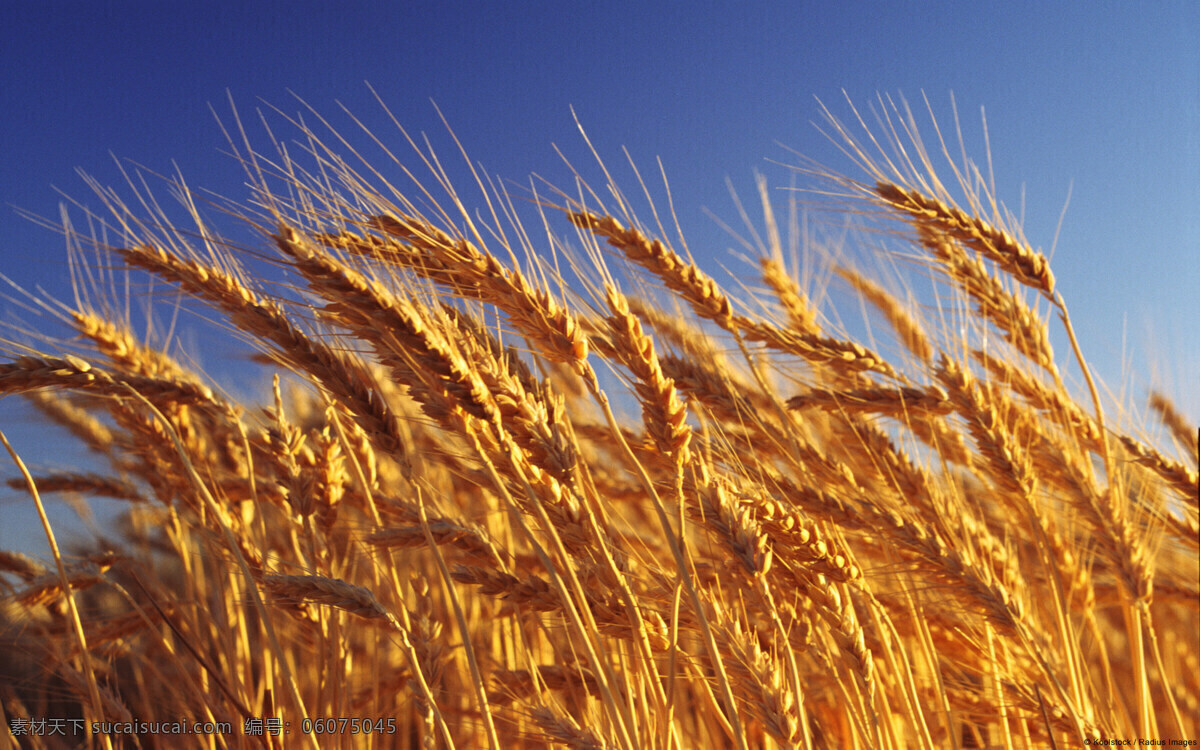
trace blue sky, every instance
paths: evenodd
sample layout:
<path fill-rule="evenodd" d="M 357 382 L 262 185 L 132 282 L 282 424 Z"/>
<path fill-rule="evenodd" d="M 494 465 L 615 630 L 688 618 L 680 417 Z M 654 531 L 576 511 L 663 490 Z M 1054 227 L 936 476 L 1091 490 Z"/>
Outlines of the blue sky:
<path fill-rule="evenodd" d="M 225 143 L 209 107 L 228 115 L 227 91 L 245 116 L 264 100 L 291 113 L 299 109 L 289 90 L 348 130 L 339 101 L 387 138 L 393 133 L 364 81 L 369 81 L 407 130 L 426 133 L 447 157 L 452 146 L 430 100 L 435 101 L 472 157 L 494 175 L 524 183 L 532 172 L 561 180 L 565 174 L 553 143 L 577 163 L 588 164 L 588 152 L 574 125 L 571 107 L 610 166 L 622 163 L 622 146 L 650 173 L 661 157 L 691 250 L 711 270 L 744 267 L 728 252 L 735 244 L 704 211 L 739 225 L 725 180 L 752 202 L 755 169 L 783 187 L 794 175 L 774 162 L 795 163 L 794 150 L 844 172 L 854 169 L 810 123 L 820 119 L 818 99 L 848 118 L 843 90 L 860 106 L 879 93 L 903 94 L 919 106 L 923 91 L 942 122 L 952 123 L 951 92 L 973 157 L 984 163 L 979 110 L 985 107 L 998 197 L 1023 216 L 1031 243 L 1049 250 L 1068 192 L 1071 197 L 1052 262 L 1087 353 L 1104 380 L 1142 406 L 1146 387 L 1161 383 L 1193 417 L 1200 413 L 1199 271 L 1200 227 L 1200 4 L 1192 2 L 1122 3 L 850 3 L 304 2 L 7 2 L 0 34 L 0 271 L 24 287 L 68 295 L 65 243 L 10 208 L 55 217 L 63 194 L 97 205 L 75 170 L 82 169 L 107 185 L 121 182 L 112 154 L 164 173 L 178 169 L 190 184 L 234 198 L 245 196 L 239 166 L 221 153 Z M 37 461 L 45 443 L 11 398 L 0 402 L 0 428 Z M 17 523 L 0 522 L 0 548 L 20 545 Z M 0 518 L 29 501 L 0 491 Z M 617 171 L 626 190 L 637 191 L 629 171 Z"/>

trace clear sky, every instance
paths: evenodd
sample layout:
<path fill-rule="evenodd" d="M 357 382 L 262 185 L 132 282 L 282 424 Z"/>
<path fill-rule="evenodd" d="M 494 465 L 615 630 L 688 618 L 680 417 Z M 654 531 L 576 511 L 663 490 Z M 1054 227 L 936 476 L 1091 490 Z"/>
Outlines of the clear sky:
<path fill-rule="evenodd" d="M 1200 271 L 1200 51 L 1200 3 L 895 2 L 391 2 L 47 2 L 4 2 L 0 40 L 0 271 L 25 288 L 69 293 L 63 239 L 19 216 L 11 207 L 55 217 L 63 193 L 96 206 L 77 168 L 109 185 L 121 182 L 112 154 L 164 173 L 178 168 L 190 185 L 236 198 L 245 195 L 238 165 L 220 153 L 225 143 L 209 107 L 228 115 L 227 91 L 244 115 L 265 100 L 291 113 L 299 109 L 289 90 L 345 128 L 339 101 L 387 138 L 392 132 L 364 82 L 368 80 L 409 131 L 426 132 L 448 157 L 452 146 L 430 100 L 438 105 L 472 157 L 494 175 L 525 183 L 529 174 L 564 175 L 554 143 L 579 164 L 589 155 L 573 123 L 572 107 L 605 160 L 619 165 L 623 145 L 648 172 L 661 157 L 692 252 L 722 279 L 721 267 L 742 268 L 729 251 L 735 244 L 703 210 L 738 226 L 726 179 L 751 202 L 756 169 L 778 186 L 789 184 L 794 150 L 845 172 L 854 169 L 813 126 L 822 100 L 838 115 L 850 116 L 842 91 L 861 106 L 878 93 L 902 94 L 918 106 L 924 91 L 942 122 L 952 123 L 952 93 L 974 158 L 983 163 L 980 111 L 985 108 L 999 198 L 1024 216 L 1029 241 L 1049 251 L 1067 195 L 1071 194 L 1052 264 L 1073 313 L 1085 352 L 1107 382 L 1141 407 L 1147 386 L 1163 385 L 1194 418 L 1200 413 Z M 47 462 L 37 430 L 10 399 L 0 402 L 0 427 L 24 450 Z M 29 500 L 0 489 L 0 549 L 26 544 L 14 513 Z M 11 320 L 13 307 L 0 300 L 0 314 Z M 396 153 L 408 155 L 396 134 Z"/>

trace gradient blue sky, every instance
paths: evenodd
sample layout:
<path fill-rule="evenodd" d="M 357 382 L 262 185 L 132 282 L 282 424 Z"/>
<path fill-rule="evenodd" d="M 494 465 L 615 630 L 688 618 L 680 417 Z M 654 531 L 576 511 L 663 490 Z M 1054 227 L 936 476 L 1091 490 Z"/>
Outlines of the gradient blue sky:
<path fill-rule="evenodd" d="M 902 93 L 918 105 L 923 91 L 944 123 L 952 122 L 952 91 L 973 158 L 984 162 L 979 111 L 985 107 L 999 198 L 1025 217 L 1026 234 L 1034 245 L 1049 249 L 1069 190 L 1072 195 L 1052 262 L 1088 353 L 1105 381 L 1142 405 L 1147 386 L 1160 383 L 1194 416 L 1199 413 L 1200 223 L 1200 2 L 659 3 L 497 2 L 49 2 L 5 4 L 0 33 L 0 271 L 25 288 L 68 294 L 65 245 L 60 237 L 21 218 L 11 207 L 54 217 L 63 193 L 96 205 L 75 170 L 82 169 L 108 185 L 121 182 L 112 154 L 166 173 L 178 168 L 191 185 L 232 197 L 244 196 L 239 166 L 220 153 L 225 143 L 208 106 L 228 115 L 227 90 L 245 115 L 264 100 L 293 113 L 298 107 L 289 90 L 345 127 L 335 102 L 341 102 L 387 137 L 391 132 L 364 81 L 369 81 L 409 131 L 425 131 L 447 156 L 451 145 L 430 101 L 436 102 L 472 157 L 497 176 L 524 182 L 533 171 L 554 178 L 564 175 L 554 143 L 577 163 L 588 163 L 587 151 L 572 121 L 571 106 L 609 164 L 620 164 L 622 145 L 650 172 L 661 156 L 690 247 L 710 270 L 743 267 L 727 252 L 735 244 L 702 209 L 738 226 L 725 179 L 752 201 L 754 169 L 763 171 L 774 185 L 787 185 L 793 175 L 770 161 L 797 162 L 785 146 L 845 172 L 853 168 L 810 124 L 820 118 L 817 97 L 839 115 L 850 116 L 842 90 L 861 106 L 878 93 Z M 48 464 L 45 442 L 13 398 L 0 401 L 0 427 L 33 462 Z M 29 548 L 28 499 L 0 489 L 0 548 Z"/>

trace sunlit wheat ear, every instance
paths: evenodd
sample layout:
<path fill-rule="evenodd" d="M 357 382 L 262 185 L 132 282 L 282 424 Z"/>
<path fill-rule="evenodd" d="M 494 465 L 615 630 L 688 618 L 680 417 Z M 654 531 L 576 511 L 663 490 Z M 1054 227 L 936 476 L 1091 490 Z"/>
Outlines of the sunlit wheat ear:
<path fill-rule="evenodd" d="M 898 185 L 881 181 L 875 185 L 875 193 L 891 206 L 908 215 L 926 231 L 942 234 L 960 242 L 983 255 L 1022 283 L 1052 299 L 1055 291 L 1055 280 L 1045 257 L 1017 240 L 1007 232 L 978 217 L 926 195 L 915 189 L 906 190 Z"/>

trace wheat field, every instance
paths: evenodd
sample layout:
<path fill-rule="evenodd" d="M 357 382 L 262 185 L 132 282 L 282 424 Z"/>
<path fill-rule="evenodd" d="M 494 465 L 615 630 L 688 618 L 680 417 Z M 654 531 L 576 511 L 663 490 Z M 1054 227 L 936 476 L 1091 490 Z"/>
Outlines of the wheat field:
<path fill-rule="evenodd" d="M 881 98 L 876 119 L 828 117 L 827 130 L 857 165 L 852 175 L 801 165 L 821 180 L 820 202 L 863 228 L 867 253 L 884 243 L 909 280 L 898 285 L 868 271 L 843 248 L 818 252 L 796 230 L 797 196 L 761 183 L 756 219 L 743 210 L 752 258 L 724 283 L 692 261 L 667 194 L 636 175 L 646 211 L 614 182 L 509 189 L 480 172 L 475 185 L 455 186 L 429 145 L 398 131 L 394 164 L 368 164 L 336 133 L 291 122 L 295 139 L 256 149 L 239 124 L 229 142 L 250 193 L 218 208 L 251 238 L 234 240 L 216 229 L 203 195 L 173 181 L 181 221 L 136 177 L 122 191 L 92 184 L 104 211 L 87 212 L 87 234 L 66 226 L 76 290 L 72 301 L 41 300 L 39 326 L 10 326 L 2 338 L 0 396 L 27 398 L 48 433 L 77 441 L 104 467 L 31 472 L 10 443 L 5 481 L 43 516 L 53 560 L 0 551 L 0 698 L 11 748 L 168 748 L 1070 748 L 1112 740 L 1193 746 L 1200 731 L 1197 430 L 1163 392 L 1123 405 L 1092 377 L 1052 270 L 972 163 L 926 144 L 906 103 Z M 122 500 L 122 520 L 85 547 L 58 548 L 43 508 L 51 495 Z M 212 325 L 256 352 L 233 382 L 216 382 L 163 326 L 139 322 L 137 311 L 180 327 Z M 862 313 L 871 333 L 854 337 L 840 320 Z"/>

